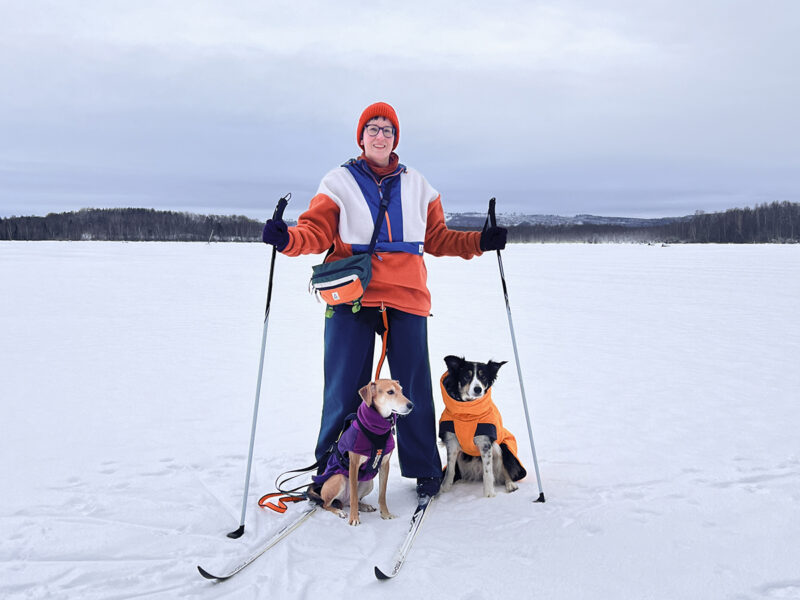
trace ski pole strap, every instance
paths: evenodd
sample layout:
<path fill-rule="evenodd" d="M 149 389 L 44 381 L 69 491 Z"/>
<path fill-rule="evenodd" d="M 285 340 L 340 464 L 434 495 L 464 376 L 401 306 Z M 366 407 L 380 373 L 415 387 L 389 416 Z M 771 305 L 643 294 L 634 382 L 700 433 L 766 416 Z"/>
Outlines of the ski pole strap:
<path fill-rule="evenodd" d="M 488 216 L 490 223 L 492 227 L 496 227 L 497 224 L 496 219 L 495 208 L 496 198 L 490 198 L 489 205 Z"/>
<path fill-rule="evenodd" d="M 275 210 L 273 214 L 273 220 L 282 220 L 284 211 L 288 203 L 291 198 L 291 191 L 279 199 L 279 200 Z"/>
<path fill-rule="evenodd" d="M 283 492 L 274 492 L 263 496 L 259 499 L 258 503 L 260 507 L 270 509 L 281 514 L 286 512 L 289 507 L 285 504 L 288 502 L 297 502 L 307 500 L 305 494 L 300 495 L 292 494 L 284 495 Z M 277 503 L 268 501 L 274 497 L 278 497 Z"/>
<path fill-rule="evenodd" d="M 388 321 L 385 307 L 381 304 L 380 313 L 383 321 L 382 344 L 382 349 L 380 359 L 379 359 L 375 375 L 375 380 L 379 379 L 382 366 L 386 356 L 388 331 Z"/>

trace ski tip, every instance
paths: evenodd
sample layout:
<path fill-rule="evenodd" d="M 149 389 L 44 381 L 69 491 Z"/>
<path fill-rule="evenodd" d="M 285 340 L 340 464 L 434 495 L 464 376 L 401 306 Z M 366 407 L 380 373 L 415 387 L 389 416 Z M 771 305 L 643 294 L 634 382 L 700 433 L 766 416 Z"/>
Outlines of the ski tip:
<path fill-rule="evenodd" d="M 240 538 L 243 534 L 245 529 L 244 525 L 241 525 L 238 529 L 227 534 L 227 538 L 228 537 L 232 539 L 236 539 Z"/>
<path fill-rule="evenodd" d="M 545 501 L 545 497 L 543 492 L 541 492 L 538 498 L 532 502 L 544 503 Z"/>
<path fill-rule="evenodd" d="M 200 566 L 198 564 L 197 568 L 200 574 L 205 578 L 211 580 L 221 580 L 224 579 L 213 575 L 209 573 L 204 569 Z"/>
<path fill-rule="evenodd" d="M 391 576 L 387 575 L 380 570 L 377 566 L 376 566 L 375 565 L 374 570 L 375 575 L 378 580 L 386 580 L 391 579 Z"/>

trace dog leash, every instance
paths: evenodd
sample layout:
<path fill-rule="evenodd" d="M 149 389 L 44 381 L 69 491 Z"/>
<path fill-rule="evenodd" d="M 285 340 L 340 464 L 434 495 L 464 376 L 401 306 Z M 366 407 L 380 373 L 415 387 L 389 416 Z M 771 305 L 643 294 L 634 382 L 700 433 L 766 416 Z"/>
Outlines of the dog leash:
<path fill-rule="evenodd" d="M 382 339 L 382 349 L 379 361 L 377 367 L 374 379 L 376 380 L 380 378 L 380 374 L 384 360 L 385 360 L 387 348 L 388 326 L 388 320 L 385 306 L 382 302 L 379 311 L 381 313 L 383 324 L 383 331 L 381 335 Z"/>
<path fill-rule="evenodd" d="M 297 502 L 311 499 L 307 492 L 300 492 L 300 490 L 307 489 L 311 483 L 304 483 L 296 487 L 289 489 L 284 489 L 288 482 L 309 472 L 317 468 L 319 464 L 319 460 L 316 463 L 305 468 L 285 472 L 278 476 L 275 483 L 277 491 L 263 495 L 258 501 L 258 505 L 263 508 L 268 508 L 279 513 L 284 513 L 289 509 L 285 502 Z M 269 502 L 274 498 L 278 498 L 276 502 Z"/>
<path fill-rule="evenodd" d="M 263 496 L 258 500 L 258 505 L 263 508 L 268 508 L 283 515 L 288 509 L 286 502 L 295 502 L 304 501 L 308 499 L 305 494 L 299 495 L 284 495 L 283 492 L 274 492 Z M 279 497 L 277 503 L 268 501 L 275 497 Z"/>
<path fill-rule="evenodd" d="M 259 499 L 258 505 L 263 508 L 268 508 L 283 515 L 288 509 L 287 502 L 296 502 L 310 499 L 306 493 L 296 494 L 299 490 L 305 488 L 308 484 L 289 490 L 283 490 L 282 486 L 292 479 L 300 476 L 318 467 L 319 461 L 313 465 L 302 469 L 292 470 L 282 474 L 276 481 L 277 492 L 266 494 Z M 386 357 L 388 332 L 388 319 L 385 306 L 382 302 L 379 311 L 381 315 L 383 326 L 383 330 L 381 334 L 382 342 L 382 348 L 375 374 L 375 380 L 379 379 L 383 364 Z M 362 429 L 374 444 L 375 443 L 369 430 L 362 424 Z M 293 473 L 297 474 L 279 481 L 283 477 Z M 269 501 L 274 498 L 278 498 L 276 502 Z M 392 424 L 394 428 L 394 418 Z M 383 450 L 379 450 L 379 455 Z"/>
<path fill-rule="evenodd" d="M 342 428 L 336 441 L 334 441 L 321 459 L 306 467 L 287 471 L 277 477 L 275 483 L 276 492 L 266 494 L 259 499 L 258 505 L 263 508 L 268 508 L 282 514 L 287 511 L 286 502 L 296 502 L 306 500 L 317 501 L 306 492 L 297 493 L 302 489 L 306 489 L 313 484 L 310 480 L 295 487 L 287 489 L 287 485 L 291 481 L 306 474 L 325 466 L 331 453 L 335 451 L 340 438 L 351 422 L 358 418 L 355 412 L 346 417 Z M 278 497 L 277 503 L 269 501 L 270 499 Z"/>

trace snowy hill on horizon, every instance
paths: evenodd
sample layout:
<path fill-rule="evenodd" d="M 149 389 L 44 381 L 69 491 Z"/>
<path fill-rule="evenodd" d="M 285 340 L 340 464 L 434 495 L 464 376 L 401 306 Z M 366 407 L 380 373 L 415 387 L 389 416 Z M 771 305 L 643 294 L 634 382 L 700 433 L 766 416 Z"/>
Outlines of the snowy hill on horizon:
<path fill-rule="evenodd" d="M 618 217 L 609 217 L 585 214 L 570 216 L 534 214 L 504 213 L 497 213 L 497 224 L 507 227 L 525 225 L 564 226 L 565 225 L 614 225 L 635 228 L 660 226 L 684 220 L 691 219 L 691 216 L 650 218 Z M 445 218 L 449 227 L 482 228 L 486 219 L 486 213 L 472 212 L 446 213 Z"/>

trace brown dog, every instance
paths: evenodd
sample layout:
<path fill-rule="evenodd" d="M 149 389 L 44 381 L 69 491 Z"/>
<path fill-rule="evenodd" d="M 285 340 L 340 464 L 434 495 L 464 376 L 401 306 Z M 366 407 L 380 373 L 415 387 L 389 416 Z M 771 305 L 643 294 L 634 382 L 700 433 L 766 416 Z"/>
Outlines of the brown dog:
<path fill-rule="evenodd" d="M 389 511 L 386 502 L 386 490 L 391 454 L 394 448 L 394 441 L 391 430 L 394 423 L 395 414 L 406 415 L 412 410 L 413 404 L 403 395 L 401 386 L 396 380 L 379 379 L 359 389 L 359 394 L 363 401 L 358 410 L 357 417 L 340 437 L 337 445 L 338 451 L 330 457 L 324 474 L 314 481 L 324 480 L 320 493 L 323 508 L 343 518 L 345 514 L 342 510 L 333 506 L 333 502 L 338 500 L 342 506 L 349 501 L 349 525 L 360 525 L 359 511 L 372 512 L 375 508 L 359 501 L 372 490 L 374 476 L 379 472 L 379 506 L 382 519 L 395 518 Z"/>

